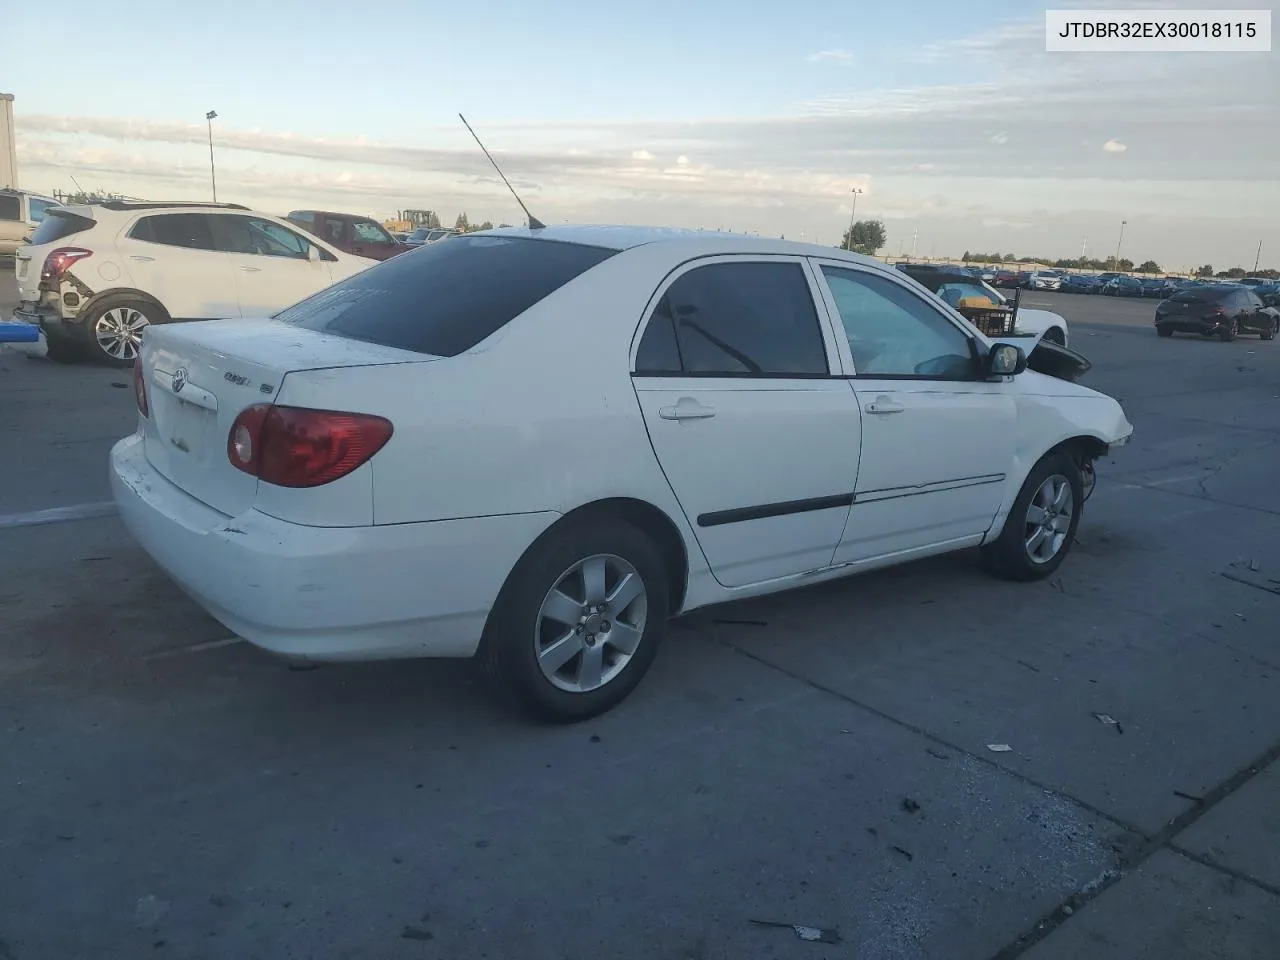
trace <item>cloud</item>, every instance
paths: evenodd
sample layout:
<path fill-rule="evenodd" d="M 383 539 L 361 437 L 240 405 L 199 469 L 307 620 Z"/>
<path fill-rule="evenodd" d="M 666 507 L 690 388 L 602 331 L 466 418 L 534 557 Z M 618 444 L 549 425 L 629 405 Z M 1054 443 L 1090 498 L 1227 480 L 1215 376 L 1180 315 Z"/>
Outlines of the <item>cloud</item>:
<path fill-rule="evenodd" d="M 811 63 L 822 62 L 851 63 L 853 57 L 852 53 L 846 50 L 840 49 L 825 49 L 813 53 L 807 56 L 806 60 Z"/>
<path fill-rule="evenodd" d="M 639 150 L 636 150 L 631 153 L 631 158 L 634 160 L 644 162 L 652 161 L 654 159 L 654 155 L 648 151 L 643 149 Z"/>
<path fill-rule="evenodd" d="M 1122 153 L 1128 150 L 1127 145 L 1117 139 L 1112 139 L 1105 142 L 1102 146 L 1102 151 L 1110 153 Z"/>
<path fill-rule="evenodd" d="M 1002 145 L 1008 142 L 1008 134 L 1002 131 L 990 137 L 990 142 L 998 145 Z"/>

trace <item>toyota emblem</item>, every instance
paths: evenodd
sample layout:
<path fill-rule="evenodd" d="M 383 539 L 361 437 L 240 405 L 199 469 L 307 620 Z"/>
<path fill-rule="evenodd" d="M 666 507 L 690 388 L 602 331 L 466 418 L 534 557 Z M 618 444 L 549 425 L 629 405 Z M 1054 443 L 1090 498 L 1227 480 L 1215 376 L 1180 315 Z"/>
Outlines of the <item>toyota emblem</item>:
<path fill-rule="evenodd" d="M 174 393 L 180 393 L 186 384 L 188 379 L 188 371 L 184 368 L 180 368 L 174 372 L 172 379 L 172 389 Z"/>

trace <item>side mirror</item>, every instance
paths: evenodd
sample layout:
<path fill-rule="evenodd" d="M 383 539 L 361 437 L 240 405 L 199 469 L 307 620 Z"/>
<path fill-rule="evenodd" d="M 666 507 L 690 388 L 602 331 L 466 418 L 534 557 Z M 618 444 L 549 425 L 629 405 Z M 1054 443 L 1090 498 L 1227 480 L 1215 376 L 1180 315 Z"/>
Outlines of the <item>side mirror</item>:
<path fill-rule="evenodd" d="M 1023 372 L 1027 367 L 1027 360 L 1026 355 L 1022 349 L 1014 345 L 1002 343 L 995 343 L 990 349 L 985 360 L 986 375 L 990 378 L 1010 376 L 1015 376 Z"/>
<path fill-rule="evenodd" d="M 320 248 L 313 244 L 309 244 L 307 256 L 308 260 L 312 262 L 319 262 L 321 259 L 321 253 Z"/>

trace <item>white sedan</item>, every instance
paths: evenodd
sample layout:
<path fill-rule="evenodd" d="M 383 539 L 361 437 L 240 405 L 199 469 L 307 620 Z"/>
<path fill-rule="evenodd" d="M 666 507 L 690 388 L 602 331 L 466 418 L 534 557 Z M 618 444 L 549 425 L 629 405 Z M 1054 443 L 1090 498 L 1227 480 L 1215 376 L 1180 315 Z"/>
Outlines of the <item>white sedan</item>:
<path fill-rule="evenodd" d="M 112 489 L 128 528 L 163 569 L 231 631 L 279 655 L 313 661 L 476 655 L 518 699 L 544 716 L 577 720 L 613 707 L 637 685 L 653 660 L 668 617 L 715 603 L 765 594 L 973 546 L 997 574 L 1022 581 L 1046 577 L 1064 560 L 1079 522 L 1093 461 L 1127 441 L 1133 430 L 1115 399 L 1028 369 L 1021 347 L 990 342 L 945 304 L 880 262 L 826 247 L 730 235 L 609 227 L 502 229 L 460 237 L 375 266 L 269 318 L 151 327 L 134 372 L 140 425 L 111 450 Z"/>

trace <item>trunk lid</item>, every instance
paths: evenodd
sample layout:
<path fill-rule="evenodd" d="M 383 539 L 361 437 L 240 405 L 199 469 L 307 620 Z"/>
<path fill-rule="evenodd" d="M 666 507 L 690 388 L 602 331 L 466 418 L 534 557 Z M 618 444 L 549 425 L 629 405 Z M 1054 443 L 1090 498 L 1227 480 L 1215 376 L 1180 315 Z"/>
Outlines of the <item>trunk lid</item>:
<path fill-rule="evenodd" d="M 188 494 L 227 516 L 236 516 L 253 506 L 259 480 L 231 465 L 227 452 L 228 435 L 237 416 L 250 405 L 273 402 L 289 373 L 311 370 L 429 362 L 439 358 L 319 333 L 274 320 L 236 319 L 156 325 L 147 330 L 140 359 L 150 415 L 142 420 L 146 458 L 159 473 Z"/>

